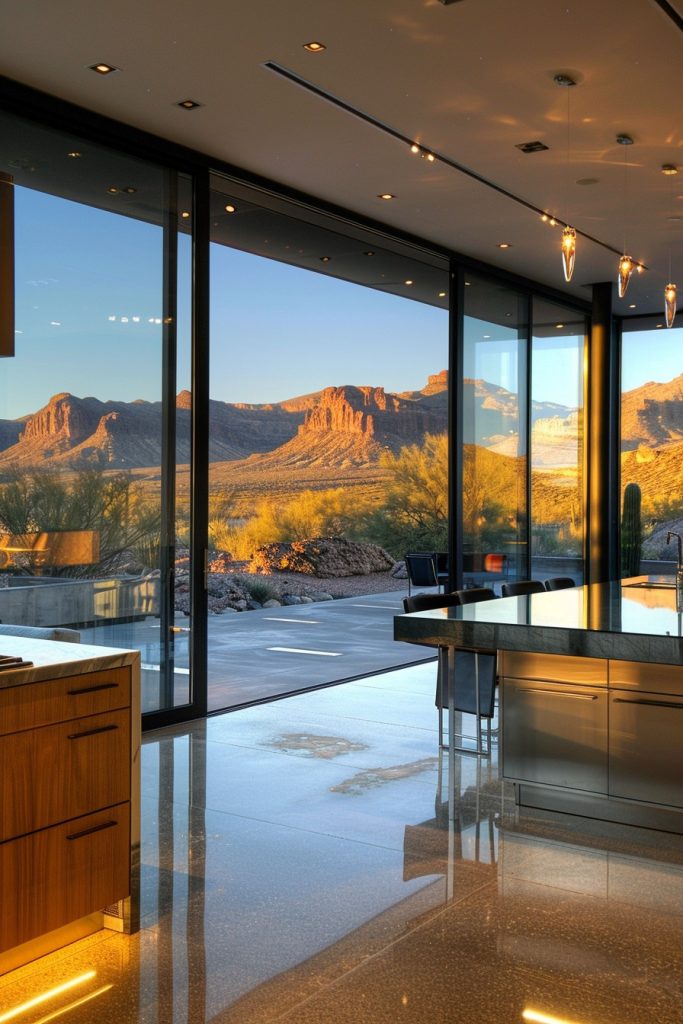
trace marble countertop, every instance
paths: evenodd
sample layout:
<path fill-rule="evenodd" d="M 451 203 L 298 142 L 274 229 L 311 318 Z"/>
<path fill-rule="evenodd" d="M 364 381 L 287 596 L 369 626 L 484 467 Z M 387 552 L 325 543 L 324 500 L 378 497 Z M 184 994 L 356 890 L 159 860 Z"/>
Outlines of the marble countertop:
<path fill-rule="evenodd" d="M 394 639 L 412 643 L 518 651 L 679 665 L 683 665 L 683 614 L 676 609 L 676 595 L 672 577 L 637 577 L 632 579 L 525 596 L 504 598 L 446 609 L 397 616 L 394 620 Z"/>
<path fill-rule="evenodd" d="M 0 654 L 21 657 L 32 664 L 27 666 L 0 670 L 0 689 L 86 672 L 121 667 L 133 664 L 140 656 L 139 651 L 46 640 L 7 635 L 0 635 Z"/>

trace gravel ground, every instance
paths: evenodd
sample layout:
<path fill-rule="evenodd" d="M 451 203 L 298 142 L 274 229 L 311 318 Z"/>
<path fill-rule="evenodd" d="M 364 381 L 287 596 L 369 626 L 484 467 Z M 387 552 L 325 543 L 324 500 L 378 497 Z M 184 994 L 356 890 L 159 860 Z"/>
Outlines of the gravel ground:
<path fill-rule="evenodd" d="M 402 591 L 407 593 L 407 580 L 394 579 L 389 573 L 373 573 L 368 575 L 322 579 L 302 573 L 283 573 L 259 574 L 253 578 L 265 582 L 272 583 L 273 587 L 282 593 L 286 590 L 294 594 L 305 593 L 313 596 L 314 591 L 325 593 L 337 598 L 349 597 L 393 591 Z"/>

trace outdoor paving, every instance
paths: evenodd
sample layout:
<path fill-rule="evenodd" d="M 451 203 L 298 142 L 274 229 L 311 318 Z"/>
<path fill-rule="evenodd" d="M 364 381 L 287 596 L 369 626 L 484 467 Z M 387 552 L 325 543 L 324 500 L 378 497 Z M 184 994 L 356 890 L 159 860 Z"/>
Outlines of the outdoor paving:
<path fill-rule="evenodd" d="M 393 617 L 403 611 L 403 593 L 394 591 L 317 603 L 210 616 L 208 620 L 208 656 L 209 710 L 219 710 L 385 670 L 433 658 L 431 650 L 393 641 Z M 159 620 L 151 617 L 139 622 L 105 625 L 81 630 L 82 642 L 141 650 L 143 669 L 143 711 L 158 708 L 161 681 Z M 189 681 L 189 619 L 178 615 L 174 625 L 188 632 L 175 633 L 175 701 L 181 704 L 187 700 Z"/>

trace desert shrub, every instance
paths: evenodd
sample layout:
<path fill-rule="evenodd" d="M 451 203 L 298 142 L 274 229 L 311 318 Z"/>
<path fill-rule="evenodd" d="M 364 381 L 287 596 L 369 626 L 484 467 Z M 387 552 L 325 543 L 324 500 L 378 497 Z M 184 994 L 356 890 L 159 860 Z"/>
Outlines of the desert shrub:
<path fill-rule="evenodd" d="M 223 525 L 221 550 L 229 550 L 235 559 L 242 560 L 249 559 L 257 548 L 275 542 L 300 540 L 323 536 L 340 536 L 355 537 L 362 528 L 365 504 L 356 497 L 350 499 L 348 491 L 340 488 L 317 491 L 307 490 L 281 505 L 268 497 L 257 504 L 256 515 L 240 526 Z"/>
<path fill-rule="evenodd" d="M 247 579 L 242 580 L 244 585 L 252 599 L 262 604 L 269 600 L 278 598 L 277 592 L 266 582 L 255 579 Z"/>
<path fill-rule="evenodd" d="M 383 503 L 379 507 L 361 516 L 356 528 L 366 539 L 379 544 L 396 557 L 402 557 L 407 550 L 445 550 L 447 546 L 448 520 L 448 442 L 446 434 L 434 435 L 427 434 L 422 445 L 411 445 L 403 447 L 397 456 L 388 452 L 381 457 L 381 464 L 390 474 Z"/>

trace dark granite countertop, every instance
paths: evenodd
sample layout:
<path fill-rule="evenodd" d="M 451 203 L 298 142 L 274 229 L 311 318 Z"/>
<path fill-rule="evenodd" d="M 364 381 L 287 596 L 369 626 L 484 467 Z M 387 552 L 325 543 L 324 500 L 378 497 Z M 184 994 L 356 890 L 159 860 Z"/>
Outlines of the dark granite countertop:
<path fill-rule="evenodd" d="M 528 597 L 511 597 L 451 608 L 396 616 L 394 620 L 394 639 L 411 643 L 506 650 L 676 665 L 683 665 L 683 615 L 676 610 L 676 596 L 672 578 L 650 576 L 532 595 Z"/>

